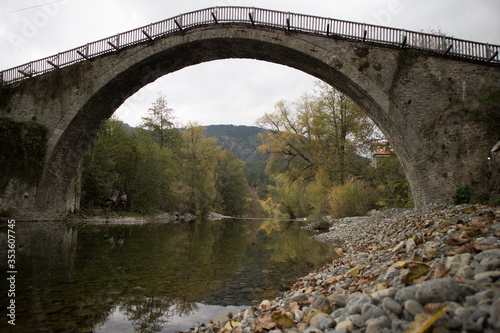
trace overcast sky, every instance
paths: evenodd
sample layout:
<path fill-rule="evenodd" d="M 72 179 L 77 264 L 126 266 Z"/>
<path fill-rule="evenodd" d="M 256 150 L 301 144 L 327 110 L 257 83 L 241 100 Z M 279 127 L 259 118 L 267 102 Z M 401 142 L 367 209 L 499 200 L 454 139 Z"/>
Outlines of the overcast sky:
<path fill-rule="evenodd" d="M 235 0 L 173 0 L 0 0 L 0 69 L 6 69 L 61 52 L 106 37 L 178 15 L 183 13 L 214 6 L 248 6 L 320 16 L 418 31 L 440 30 L 450 36 L 493 44 L 500 44 L 500 1 L 496 0 L 281 0 L 259 0 L 255 1 Z M 122 120 L 134 126 L 138 125 L 146 111 L 157 98 L 159 92 L 166 96 L 169 105 L 174 111 L 180 125 L 184 125 L 189 121 L 196 121 L 204 125 L 219 124 L 254 125 L 256 119 L 266 112 L 272 112 L 276 102 L 282 99 L 292 101 L 311 89 L 316 79 L 306 74 L 284 66 L 252 60 L 221 60 L 189 67 L 163 77 L 131 96 L 115 113 Z"/>

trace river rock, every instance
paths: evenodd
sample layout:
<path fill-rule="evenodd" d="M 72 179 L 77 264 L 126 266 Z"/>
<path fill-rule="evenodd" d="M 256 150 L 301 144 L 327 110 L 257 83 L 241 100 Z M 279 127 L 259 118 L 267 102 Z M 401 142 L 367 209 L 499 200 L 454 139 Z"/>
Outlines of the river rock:
<path fill-rule="evenodd" d="M 433 303 L 449 301 L 453 301 L 457 300 L 460 296 L 460 288 L 458 284 L 455 279 L 451 278 L 441 278 L 437 279 L 429 280 L 421 284 L 417 290 L 415 295 L 415 299 L 420 303 L 424 305 L 428 303 Z"/>
<path fill-rule="evenodd" d="M 345 330 L 349 332 L 352 332 L 354 329 L 354 325 L 350 319 L 348 317 L 347 319 L 343 321 L 338 323 L 335 327 L 336 330 Z"/>
<path fill-rule="evenodd" d="M 364 304 L 362 307 L 362 315 L 363 319 L 366 323 L 369 319 L 381 317 L 381 316 L 385 315 L 385 313 L 382 309 L 375 305 L 371 304 L 367 303 L 369 304 Z"/>
<path fill-rule="evenodd" d="M 405 302 L 404 307 L 404 308 L 410 315 L 415 316 L 419 314 L 423 313 L 423 309 L 422 305 L 418 302 L 414 300 L 409 300 Z"/>
<path fill-rule="evenodd" d="M 335 303 L 337 306 L 341 307 L 345 307 L 347 303 L 348 298 L 347 295 L 341 294 L 334 294 L 329 296 L 328 295 L 328 300 Z"/>
<path fill-rule="evenodd" d="M 494 301 L 490 309 L 490 311 L 489 315 L 490 315 L 489 319 L 489 323 L 495 328 L 500 330 L 500 299 L 498 299 Z"/>
<path fill-rule="evenodd" d="M 415 299 L 415 295 L 417 291 L 418 286 L 411 286 L 398 290 L 395 296 L 395 300 L 401 304 L 404 304 L 407 300 L 414 299 Z"/>
<path fill-rule="evenodd" d="M 402 306 L 397 302 L 393 299 L 388 297 L 386 298 L 384 298 L 382 302 L 382 309 L 386 311 L 389 311 L 397 315 L 400 315 L 402 312 Z"/>
<path fill-rule="evenodd" d="M 317 295 L 313 300 L 310 306 L 313 309 L 325 309 L 330 307 L 330 303 L 329 299 L 325 296 L 321 294 L 319 295 Z"/>
<path fill-rule="evenodd" d="M 352 315 L 350 315 L 349 318 L 354 325 L 354 326 L 359 327 L 363 327 L 364 325 L 364 321 L 362 315 L 356 314 Z"/>
<path fill-rule="evenodd" d="M 325 319 L 329 318 L 332 324 L 330 327 L 332 327 L 334 324 L 334 320 L 327 314 L 323 312 L 319 312 L 312 317 L 310 321 L 310 325 L 317 328 L 322 329 L 321 325 Z"/>

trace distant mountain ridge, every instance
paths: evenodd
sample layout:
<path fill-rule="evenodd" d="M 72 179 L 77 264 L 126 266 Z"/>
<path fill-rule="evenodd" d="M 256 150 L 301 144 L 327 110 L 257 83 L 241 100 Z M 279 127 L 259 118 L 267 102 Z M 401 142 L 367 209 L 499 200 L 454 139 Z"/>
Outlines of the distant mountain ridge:
<path fill-rule="evenodd" d="M 224 149 L 227 149 L 237 156 L 240 161 L 249 162 L 263 161 L 267 159 L 267 157 L 262 155 L 257 152 L 257 147 L 261 145 L 257 137 L 257 135 L 266 131 L 266 130 L 255 126 L 235 125 L 207 125 L 205 133 L 205 137 L 215 137 L 219 141 L 216 143 Z"/>
<path fill-rule="evenodd" d="M 257 148 L 260 144 L 257 135 L 266 131 L 266 130 L 255 126 L 237 125 L 206 125 L 205 137 L 213 137 L 217 139 L 217 145 L 221 146 L 223 149 L 227 149 L 237 156 L 238 159 L 245 162 L 267 161 L 267 157 L 258 153 Z M 135 128 L 126 123 L 122 125 L 129 131 Z M 179 130 L 183 131 L 185 129 L 182 128 Z"/>

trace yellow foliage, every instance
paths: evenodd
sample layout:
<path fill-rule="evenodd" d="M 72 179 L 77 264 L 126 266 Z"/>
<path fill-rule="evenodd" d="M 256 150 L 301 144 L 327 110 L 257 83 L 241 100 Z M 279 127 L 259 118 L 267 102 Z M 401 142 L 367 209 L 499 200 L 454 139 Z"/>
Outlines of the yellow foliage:
<path fill-rule="evenodd" d="M 330 215 L 335 218 L 339 218 L 349 216 L 357 216 L 365 214 L 368 210 L 372 209 L 374 200 L 373 195 L 373 189 L 365 186 L 360 182 L 351 180 L 342 185 L 335 186 L 330 190 L 328 198 L 330 209 Z"/>
<path fill-rule="evenodd" d="M 444 303 L 440 307 L 416 316 L 414 320 L 406 330 L 405 333 L 424 333 L 428 329 L 440 318 L 447 312 L 449 308 L 448 304 Z"/>

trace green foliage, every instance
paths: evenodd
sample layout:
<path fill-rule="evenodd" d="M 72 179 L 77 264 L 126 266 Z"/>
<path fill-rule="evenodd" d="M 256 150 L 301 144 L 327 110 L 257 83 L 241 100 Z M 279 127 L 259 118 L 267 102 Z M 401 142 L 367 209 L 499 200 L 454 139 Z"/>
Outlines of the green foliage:
<path fill-rule="evenodd" d="M 179 131 L 175 127 L 173 109 L 169 108 L 165 96 L 161 95 L 158 98 L 148 110 L 146 117 L 142 117 L 143 122 L 140 127 L 151 132 L 154 138 L 159 142 L 160 146 L 168 145 L 173 146 L 179 144 L 180 136 Z"/>
<path fill-rule="evenodd" d="M 10 179 L 15 178 L 19 179 L 30 185 L 34 185 L 40 180 L 47 139 L 46 136 L 47 130 L 43 125 L 33 122 L 16 122 L 6 118 L 0 118 L 0 190 L 3 190 L 8 183 Z"/>
<path fill-rule="evenodd" d="M 269 175 L 265 170 L 267 161 L 250 161 L 245 163 L 244 170 L 244 175 L 247 180 L 250 187 L 256 190 L 258 197 L 262 199 L 266 199 L 269 193 L 268 190 L 268 186 L 272 185 Z"/>
<path fill-rule="evenodd" d="M 215 147 L 216 139 L 213 138 L 207 139 L 204 134 L 204 128 L 191 122 L 182 133 L 182 137 L 183 141 L 181 153 L 182 159 L 182 171 L 181 178 L 184 182 L 186 186 L 185 197 L 187 198 L 188 208 L 191 213 L 203 216 L 209 213 L 212 204 L 216 196 L 214 173 L 217 160 L 216 157 L 220 152 L 220 147 Z"/>
<path fill-rule="evenodd" d="M 158 211 L 188 211 L 200 215 L 205 215 L 213 208 L 224 214 L 233 215 L 244 215 L 249 207 L 249 188 L 243 172 L 244 163 L 238 160 L 234 154 L 215 145 L 216 139 L 205 137 L 203 127 L 190 124 L 183 133 L 178 135 L 183 139 L 177 145 L 163 144 L 158 139 L 157 133 L 140 128 L 136 129 L 126 128 L 122 122 L 112 119 L 107 121 L 86 155 L 84 161 L 82 206 L 88 210 L 92 208 L 111 210 L 123 210 L 144 213 L 150 213 Z M 126 194 L 125 203 L 116 199 Z"/>
<path fill-rule="evenodd" d="M 465 186 L 458 188 L 455 193 L 452 197 L 453 201 L 453 204 L 457 205 L 470 202 L 472 195 L 473 192 L 471 187 L 469 185 L 465 185 Z"/>
<path fill-rule="evenodd" d="M 233 216 L 241 216 L 248 210 L 249 206 L 248 198 L 249 194 L 249 187 L 243 171 L 244 162 L 237 159 L 237 157 L 228 150 L 223 150 L 219 158 L 215 174 L 215 187 L 217 191 L 220 210 L 223 214 Z"/>
<path fill-rule="evenodd" d="M 365 168 L 362 174 L 365 181 L 375 189 L 375 194 L 377 198 L 376 208 L 380 209 L 397 208 L 408 208 L 413 206 L 412 200 L 411 191 L 402 167 L 396 155 L 391 155 L 380 160 L 376 168 L 369 166 Z"/>

